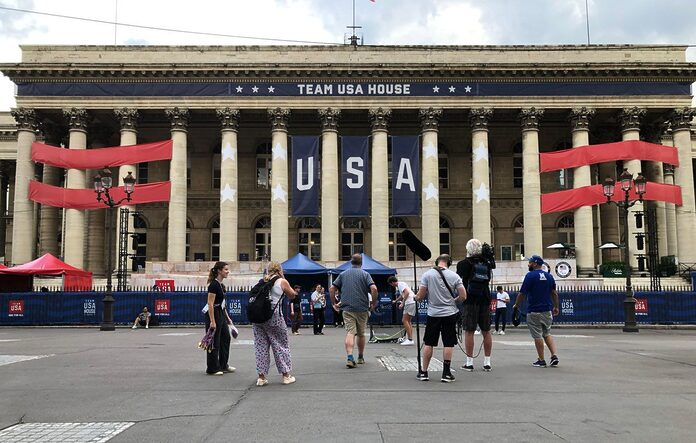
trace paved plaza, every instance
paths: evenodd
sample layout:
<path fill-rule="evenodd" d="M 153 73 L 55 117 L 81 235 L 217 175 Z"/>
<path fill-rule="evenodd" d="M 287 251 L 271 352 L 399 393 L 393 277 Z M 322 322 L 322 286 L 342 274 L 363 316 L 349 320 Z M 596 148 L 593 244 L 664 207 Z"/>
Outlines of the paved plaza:
<path fill-rule="evenodd" d="M 269 386 L 256 387 L 251 328 L 244 327 L 231 349 L 231 362 L 238 372 L 221 376 L 205 376 L 204 353 L 196 348 L 203 328 L 158 328 L 101 332 L 94 328 L 0 328 L 0 441 L 142 442 L 339 441 L 349 442 L 458 441 L 500 442 L 579 441 L 642 442 L 667 441 L 694 441 L 696 406 L 696 330 L 642 330 L 637 334 L 624 334 L 618 329 L 556 329 L 560 367 L 541 369 L 530 366 L 535 357 L 533 344 L 525 328 L 509 329 L 507 336 L 494 336 L 493 372 L 482 372 L 482 356 L 476 360 L 473 374 L 457 370 L 455 384 L 440 383 L 438 371 L 431 371 L 431 382 L 420 382 L 415 379 L 416 348 L 390 344 L 367 344 L 366 364 L 350 370 L 344 366 L 343 331 L 329 326 L 323 336 L 314 336 L 309 328 L 290 338 L 297 384 L 282 386 L 278 375 L 272 372 Z M 453 366 L 459 368 L 463 362 L 463 353 L 456 348 Z"/>

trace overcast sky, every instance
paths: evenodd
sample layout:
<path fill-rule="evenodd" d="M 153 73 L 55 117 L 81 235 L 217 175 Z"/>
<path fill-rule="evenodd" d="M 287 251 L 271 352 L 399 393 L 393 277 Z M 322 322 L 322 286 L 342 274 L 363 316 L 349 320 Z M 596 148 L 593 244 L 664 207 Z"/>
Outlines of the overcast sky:
<path fill-rule="evenodd" d="M 585 0 L 375 0 L 356 0 L 356 24 L 361 26 L 365 44 L 524 45 L 583 44 L 587 42 Z M 17 0 L 0 0 L 0 7 L 20 9 L 129 24 L 241 36 L 284 39 L 311 42 L 342 43 L 352 21 L 352 0 Z M 0 9 L 0 62 L 18 62 L 21 58 L 20 44 L 76 44 L 97 45 L 112 44 L 205 45 L 293 44 L 218 36 L 206 36 L 143 29 L 18 12 Z M 696 0 L 589 0 L 590 43 L 675 44 L 696 45 Z M 8 79 L 0 76 L 0 112 L 14 106 L 14 86 Z M 696 47 L 687 50 L 687 59 L 696 62 Z"/>

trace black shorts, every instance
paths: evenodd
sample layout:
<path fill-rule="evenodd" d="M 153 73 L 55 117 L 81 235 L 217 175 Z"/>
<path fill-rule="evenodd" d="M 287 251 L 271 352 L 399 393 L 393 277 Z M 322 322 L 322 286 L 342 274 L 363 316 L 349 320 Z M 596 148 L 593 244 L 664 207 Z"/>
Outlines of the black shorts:
<path fill-rule="evenodd" d="M 459 315 L 458 313 L 445 317 L 435 317 L 427 316 L 426 327 L 424 338 L 424 344 L 428 346 L 437 346 L 441 334 L 444 347 L 452 347 L 457 344 L 456 329 L 456 325 Z"/>
<path fill-rule="evenodd" d="M 490 308 L 490 304 L 486 302 L 481 302 L 477 303 L 470 303 L 472 304 L 465 303 L 463 307 L 463 319 L 464 331 L 471 332 L 475 331 L 478 325 L 481 331 L 485 332 L 490 331 L 491 323 Z"/>

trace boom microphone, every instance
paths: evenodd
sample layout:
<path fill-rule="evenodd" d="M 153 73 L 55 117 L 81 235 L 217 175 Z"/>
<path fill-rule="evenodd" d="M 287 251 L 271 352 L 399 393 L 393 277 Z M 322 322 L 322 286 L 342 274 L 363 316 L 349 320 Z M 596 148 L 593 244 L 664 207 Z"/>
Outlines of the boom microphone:
<path fill-rule="evenodd" d="M 410 230 L 404 230 L 401 234 L 403 241 L 412 252 L 424 261 L 430 260 L 431 256 L 431 252 L 428 247 L 421 242 Z"/>

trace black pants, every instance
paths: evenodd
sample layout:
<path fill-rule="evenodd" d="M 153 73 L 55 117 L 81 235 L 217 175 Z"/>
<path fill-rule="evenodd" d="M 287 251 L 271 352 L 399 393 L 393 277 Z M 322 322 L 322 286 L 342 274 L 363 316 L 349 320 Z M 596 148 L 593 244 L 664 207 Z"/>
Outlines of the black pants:
<path fill-rule="evenodd" d="M 333 313 L 334 317 L 334 325 L 336 326 L 343 325 L 343 315 L 341 310 L 337 311 L 332 308 Z"/>
<path fill-rule="evenodd" d="M 315 335 L 323 331 L 323 328 L 325 324 L 325 315 L 324 308 L 314 308 L 313 327 Z"/>
<path fill-rule="evenodd" d="M 499 328 L 499 321 L 502 317 L 502 331 L 506 331 L 505 330 L 507 319 L 507 308 L 498 308 L 496 309 L 495 318 L 495 331 L 498 332 Z"/>
<path fill-rule="evenodd" d="M 291 314 L 291 328 L 293 333 L 298 332 L 301 326 L 303 319 L 302 313 L 300 307 L 295 307 L 294 313 Z"/>
<path fill-rule="evenodd" d="M 216 324 L 216 328 L 213 343 L 213 348 L 211 352 L 207 353 L 207 373 L 215 373 L 228 367 L 229 354 L 231 338 L 225 315 L 221 307 L 216 306 L 213 311 Z M 207 332 L 210 326 L 210 319 L 207 313 L 205 315 L 205 327 Z"/>

